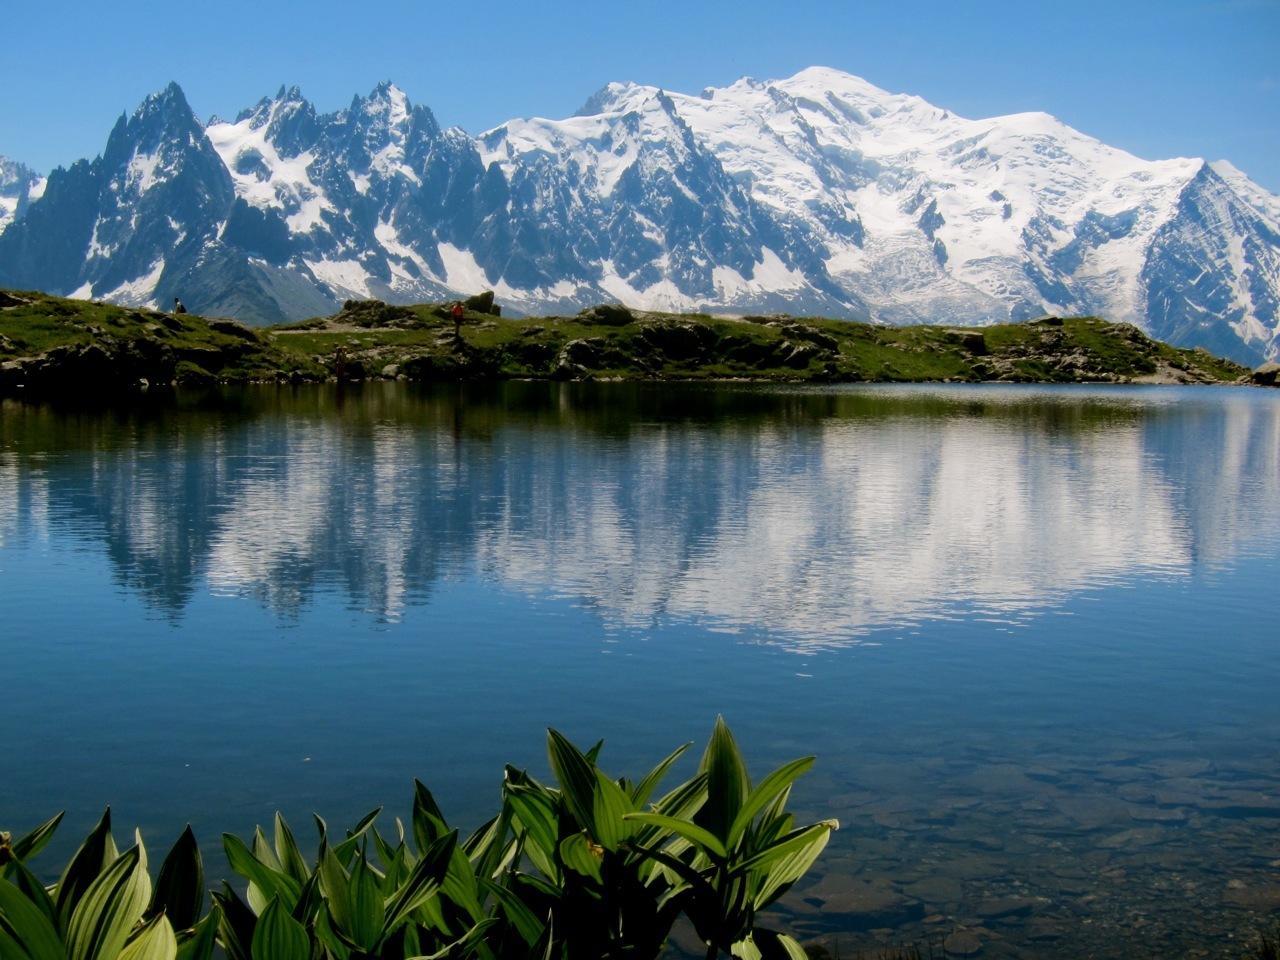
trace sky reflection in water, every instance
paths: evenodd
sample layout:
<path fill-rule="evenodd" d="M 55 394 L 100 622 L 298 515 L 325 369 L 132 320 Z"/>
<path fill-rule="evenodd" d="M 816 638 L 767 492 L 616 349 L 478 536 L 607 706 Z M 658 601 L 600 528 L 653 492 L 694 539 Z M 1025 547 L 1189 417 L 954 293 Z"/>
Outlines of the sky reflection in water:
<path fill-rule="evenodd" d="M 542 728 L 552 724 L 583 743 L 606 737 L 606 767 L 633 774 L 682 741 L 704 739 L 717 712 L 727 715 L 757 772 L 800 754 L 819 753 L 819 769 L 795 795 L 803 811 L 842 819 L 824 882 L 848 889 L 904 874 L 892 893 L 961 922 L 978 907 L 974 886 L 1056 881 L 1045 902 L 1071 897 L 1050 865 L 1091 878 L 1153 862 L 1150 846 L 1187 851 L 1177 869 L 1209 872 L 1210 846 L 1258 843 L 1280 814 L 1271 744 L 1280 736 L 1274 620 L 1268 628 L 1280 529 L 1280 396 L 1248 389 L 789 388 L 510 384 L 500 388 L 249 391 L 211 403 L 128 413 L 65 414 L 7 403 L 0 412 L 0 644 L 10 691 L 1 707 L 11 773 L 0 786 L 4 828 L 20 830 L 64 807 L 85 827 L 109 801 L 122 822 L 174 835 L 189 817 L 210 841 L 224 828 L 244 833 L 279 809 L 298 821 L 314 810 L 339 824 L 380 803 L 403 815 L 414 775 L 428 782 L 460 825 L 494 810 L 503 762 L 544 770 Z M 819 887 L 790 904 L 798 930 L 817 933 L 853 923 Z M 1046 906 L 1015 930 L 983 929 L 1012 943 L 1057 916 Z M 908 934 L 922 918 L 913 906 L 899 920 Z M 1255 808 L 1229 791 L 1257 793 Z"/>

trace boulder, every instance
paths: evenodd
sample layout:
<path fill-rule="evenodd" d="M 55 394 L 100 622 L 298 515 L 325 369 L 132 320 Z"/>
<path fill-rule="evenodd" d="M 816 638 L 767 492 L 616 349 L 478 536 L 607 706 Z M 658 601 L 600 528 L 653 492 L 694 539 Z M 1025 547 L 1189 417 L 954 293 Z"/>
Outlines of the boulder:
<path fill-rule="evenodd" d="M 792 321 L 785 321 L 777 324 L 782 333 L 792 340 L 801 340 L 826 350 L 835 351 L 839 349 L 839 343 L 834 337 L 830 336 L 811 326 Z"/>
<path fill-rule="evenodd" d="M 557 360 L 556 349 L 550 344 L 535 340 L 523 340 L 507 347 L 507 354 L 518 363 L 536 370 L 544 370 Z"/>
<path fill-rule="evenodd" d="M 210 328 L 217 332 L 247 340 L 255 341 L 259 338 L 257 333 L 239 321 L 228 319 L 211 319 L 207 321 Z"/>
<path fill-rule="evenodd" d="M 122 340 L 107 336 L 91 344 L 59 346 L 22 363 L 21 380 L 32 391 L 78 395 L 136 389 L 144 382 L 149 385 L 168 385 L 175 379 L 177 360 L 169 345 L 146 339 Z M 17 370 L 10 370 L 5 379 L 12 382 L 19 374 Z"/>
<path fill-rule="evenodd" d="M 664 322 L 645 326 L 641 333 L 642 339 L 651 347 L 670 361 L 677 362 L 699 361 L 705 359 L 709 348 L 714 344 L 716 336 L 709 328 L 699 324 L 672 322 Z"/>
<path fill-rule="evenodd" d="M 401 306 L 394 306 L 378 300 L 349 300 L 344 303 L 342 310 L 333 319 L 338 322 L 368 329 L 412 326 L 417 323 L 417 316 L 411 309 Z"/>
<path fill-rule="evenodd" d="M 1268 362 L 1254 370 L 1250 378 L 1253 383 L 1265 386 L 1280 386 L 1280 363 L 1274 362 Z"/>
<path fill-rule="evenodd" d="M 943 334 L 947 339 L 958 344 L 975 356 L 986 356 L 990 354 L 984 335 L 980 331 L 959 329 L 946 329 Z"/>
<path fill-rule="evenodd" d="M 486 291 L 467 298 L 463 301 L 463 305 L 466 310 L 496 316 L 500 315 L 500 308 L 494 304 L 494 291 Z"/>
<path fill-rule="evenodd" d="M 565 344 L 558 355 L 554 374 L 557 379 L 573 379 L 590 374 L 590 368 L 597 365 L 603 341 L 597 338 L 572 340 Z"/>
<path fill-rule="evenodd" d="M 601 304 L 582 311 L 576 316 L 580 322 L 610 326 L 623 326 L 636 320 L 634 314 L 626 307 L 620 304 Z"/>
<path fill-rule="evenodd" d="M 816 357 L 824 359 L 831 353 L 808 342 L 793 343 L 788 340 L 782 340 L 775 351 L 782 364 L 792 369 L 801 370 L 807 368 Z"/>

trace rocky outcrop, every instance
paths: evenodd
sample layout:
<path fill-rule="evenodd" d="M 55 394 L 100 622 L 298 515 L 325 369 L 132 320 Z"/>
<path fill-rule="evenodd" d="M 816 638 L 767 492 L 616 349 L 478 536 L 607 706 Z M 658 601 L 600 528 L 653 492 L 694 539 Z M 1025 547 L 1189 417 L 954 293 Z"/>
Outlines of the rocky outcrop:
<path fill-rule="evenodd" d="M 150 339 L 123 340 L 104 334 L 90 344 L 59 346 L 33 356 L 20 358 L 0 364 L 0 390 L 7 392 L 22 389 L 40 393 L 83 394 L 119 393 L 157 386 L 169 386 L 174 381 L 178 362 L 173 350 L 166 345 Z"/>
<path fill-rule="evenodd" d="M 1275 387 L 1280 385 L 1280 363 L 1270 362 L 1255 369 L 1250 376 L 1251 382 L 1258 385 Z"/>

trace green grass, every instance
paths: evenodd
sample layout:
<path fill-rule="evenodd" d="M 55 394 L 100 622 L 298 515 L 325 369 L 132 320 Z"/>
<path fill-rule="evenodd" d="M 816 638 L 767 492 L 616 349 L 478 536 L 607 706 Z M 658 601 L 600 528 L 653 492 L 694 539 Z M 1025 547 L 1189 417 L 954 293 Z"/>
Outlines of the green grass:
<path fill-rule="evenodd" d="M 968 329 L 945 326 L 894 327 L 821 318 L 755 317 L 740 320 L 703 314 L 679 315 L 630 311 L 619 307 L 593 308 L 574 317 L 504 318 L 468 311 L 458 337 L 441 305 L 391 306 L 373 301 L 351 302 L 337 315 L 251 331 L 230 323 L 22 293 L 23 304 L 0 310 L 0 361 L 41 355 L 55 349 L 134 340 L 164 344 L 176 359 L 178 381 L 322 380 L 335 374 L 341 350 L 347 377 L 376 376 L 393 364 L 410 378 L 692 380 L 729 379 L 800 382 L 1124 382 L 1166 372 L 1201 381 L 1236 381 L 1247 369 L 1197 350 L 1182 350 L 1150 340 L 1134 327 L 1095 318 L 1052 319 Z"/>

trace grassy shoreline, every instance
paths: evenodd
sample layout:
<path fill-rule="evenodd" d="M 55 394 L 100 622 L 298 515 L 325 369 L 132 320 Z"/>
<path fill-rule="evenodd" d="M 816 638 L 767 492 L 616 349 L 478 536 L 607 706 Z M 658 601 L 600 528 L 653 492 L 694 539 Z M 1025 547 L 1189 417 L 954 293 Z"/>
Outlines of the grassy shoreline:
<path fill-rule="evenodd" d="M 32 292 L 0 292 L 0 394 L 53 393 L 258 382 L 323 382 L 333 380 L 632 380 L 655 381 L 744 380 L 768 382 L 1249 383 L 1251 370 L 1198 349 L 1179 349 L 1149 338 L 1135 327 L 1095 318 L 1046 318 L 977 328 L 936 325 L 895 327 L 847 321 L 779 315 L 734 317 L 635 311 L 616 305 L 596 306 L 571 317 L 502 318 L 492 311 L 488 297 L 474 298 L 456 326 L 444 304 L 394 306 L 375 301 L 350 301 L 334 316 L 267 328 L 249 328 L 237 322 L 65 299 Z"/>

